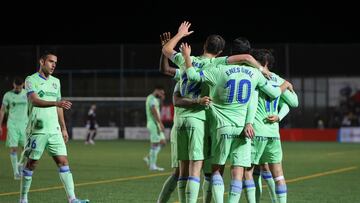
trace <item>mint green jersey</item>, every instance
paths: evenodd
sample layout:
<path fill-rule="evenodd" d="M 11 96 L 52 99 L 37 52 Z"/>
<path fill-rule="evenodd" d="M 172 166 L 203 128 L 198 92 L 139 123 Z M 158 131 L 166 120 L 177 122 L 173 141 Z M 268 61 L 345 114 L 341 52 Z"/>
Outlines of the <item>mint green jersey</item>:
<path fill-rule="evenodd" d="M 56 133 L 61 133 L 58 119 L 57 108 L 56 106 L 52 107 L 35 107 L 30 101 L 28 105 L 29 113 L 29 121 L 27 129 L 27 134 L 50 133 L 54 134 Z M 27 77 L 25 81 L 25 88 L 28 95 L 33 94 L 37 94 L 40 99 L 46 101 L 59 101 L 61 98 L 61 91 L 60 80 L 50 75 L 47 79 L 42 76 L 37 72 Z"/>
<path fill-rule="evenodd" d="M 6 109 L 8 116 L 7 125 L 10 126 L 14 126 L 22 124 L 26 125 L 28 121 L 28 114 L 27 116 L 28 105 L 26 93 L 25 89 L 18 93 L 16 93 L 12 90 L 10 91 L 9 91 L 4 94 L 2 103 Z"/>
<path fill-rule="evenodd" d="M 296 94 L 287 90 L 282 94 L 278 97 L 274 98 L 271 98 L 264 93 L 261 89 L 258 94 L 258 101 L 257 108 L 253 125 L 255 132 L 255 136 L 274 137 L 279 137 L 279 122 L 271 123 L 267 122 L 267 117 L 271 115 L 279 115 L 279 109 L 278 109 L 280 101 L 285 103 L 289 102 L 289 106 L 293 106 L 298 104 L 298 100 Z M 273 73 L 269 81 L 268 79 L 269 84 L 276 87 L 280 86 L 284 81 L 284 79 L 277 75 Z M 287 114 L 280 116 L 283 118 Z"/>
<path fill-rule="evenodd" d="M 260 71 L 249 66 L 243 65 L 219 65 L 197 73 L 194 68 L 189 68 L 187 71 L 188 78 L 192 81 L 202 81 L 209 85 L 210 89 L 210 95 L 212 102 L 210 106 L 217 123 L 217 128 L 227 126 L 244 127 L 248 107 L 252 92 L 258 87 L 269 94 L 273 98 L 275 98 L 281 94 L 280 88 L 270 85 Z"/>
<path fill-rule="evenodd" d="M 154 117 L 151 110 L 152 107 L 156 107 L 155 108 L 159 116 L 160 114 L 160 99 L 156 97 L 152 94 L 151 94 L 147 96 L 146 101 L 146 110 L 147 124 L 148 128 L 150 126 L 157 126 L 157 122 Z"/>
<path fill-rule="evenodd" d="M 185 60 L 181 53 L 175 51 L 170 60 L 179 67 L 179 72 L 175 76 L 180 77 L 180 93 L 182 97 L 191 98 L 197 98 L 200 96 L 205 96 L 209 94 L 208 87 L 200 82 L 193 81 L 189 81 L 187 77 L 186 70 Z M 203 70 L 210 64 L 216 65 L 219 64 L 226 64 L 227 60 L 227 57 L 208 58 L 201 56 L 194 57 L 196 56 L 191 56 L 192 65 L 198 73 Z M 184 108 L 180 109 L 180 117 L 194 117 L 202 120 L 206 120 L 205 115 L 204 106 L 198 105 L 194 107 Z"/>

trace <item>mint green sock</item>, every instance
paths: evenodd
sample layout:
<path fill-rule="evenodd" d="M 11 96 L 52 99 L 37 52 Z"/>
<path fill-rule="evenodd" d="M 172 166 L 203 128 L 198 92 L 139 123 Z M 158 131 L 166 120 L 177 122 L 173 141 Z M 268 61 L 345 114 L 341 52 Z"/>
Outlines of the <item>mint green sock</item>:
<path fill-rule="evenodd" d="M 214 174 L 212 177 L 212 194 L 213 198 L 216 203 L 223 203 L 224 199 L 224 189 L 225 191 L 223 179 L 221 175 L 219 174 Z"/>
<path fill-rule="evenodd" d="M 202 189 L 203 195 L 203 203 L 210 203 L 212 198 L 212 193 L 211 189 L 212 191 L 211 177 L 209 177 L 205 176 L 203 183 Z"/>
<path fill-rule="evenodd" d="M 240 180 L 233 180 L 235 179 L 231 180 L 231 184 L 230 187 L 228 203 L 238 203 L 240 199 L 242 190 L 242 181 Z"/>
<path fill-rule="evenodd" d="M 18 161 L 17 153 L 15 152 L 11 152 L 10 154 L 10 158 L 14 174 L 14 175 L 19 173 L 17 165 Z"/>
<path fill-rule="evenodd" d="M 272 203 L 276 203 L 277 196 L 275 190 L 275 182 L 270 171 L 263 171 L 262 174 L 262 176 L 265 181 L 268 188 L 269 193 Z"/>
<path fill-rule="evenodd" d="M 243 184 L 245 189 L 246 197 L 248 203 L 256 203 L 256 194 L 255 196 L 256 190 L 254 180 L 245 180 Z"/>
<path fill-rule="evenodd" d="M 179 202 L 182 203 L 186 203 L 186 200 L 185 193 L 188 177 L 179 177 L 177 184 L 178 188 L 178 194 Z"/>
<path fill-rule="evenodd" d="M 175 189 L 177 185 L 178 177 L 173 174 L 174 175 L 169 176 L 164 183 L 161 191 L 158 198 L 158 203 L 163 203 L 167 202 L 170 198 L 172 193 Z"/>
<path fill-rule="evenodd" d="M 287 201 L 287 188 L 286 184 L 282 184 L 284 185 L 276 185 L 276 192 L 278 203 L 286 203 Z"/>
<path fill-rule="evenodd" d="M 189 176 L 187 183 L 185 194 L 186 196 L 186 202 L 189 203 L 196 203 L 197 201 L 200 185 L 200 178 L 198 177 L 193 176 Z"/>
<path fill-rule="evenodd" d="M 32 178 L 33 171 L 27 170 L 29 169 L 24 169 L 22 173 L 23 173 L 20 189 L 20 198 L 23 199 L 28 199 L 28 193 L 31 186 Z"/>
<path fill-rule="evenodd" d="M 61 166 L 59 169 L 59 175 L 61 180 L 63 184 L 67 195 L 69 199 L 74 199 L 76 198 L 74 188 L 74 183 L 72 173 L 70 171 L 69 166 Z"/>
<path fill-rule="evenodd" d="M 260 203 L 261 198 L 262 194 L 262 185 L 261 176 L 259 174 L 255 174 L 254 172 L 253 176 L 256 189 L 255 194 L 256 199 L 256 203 Z"/>

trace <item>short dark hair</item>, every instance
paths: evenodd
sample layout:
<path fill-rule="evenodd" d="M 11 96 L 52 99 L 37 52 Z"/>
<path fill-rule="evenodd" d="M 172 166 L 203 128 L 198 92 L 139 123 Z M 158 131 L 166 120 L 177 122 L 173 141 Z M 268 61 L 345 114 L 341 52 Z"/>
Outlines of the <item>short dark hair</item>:
<path fill-rule="evenodd" d="M 45 61 L 49 55 L 53 55 L 56 56 L 56 54 L 54 52 L 50 51 L 46 50 L 48 51 L 44 51 L 40 56 L 39 60 L 44 60 Z"/>
<path fill-rule="evenodd" d="M 273 56 L 273 51 L 268 49 L 253 49 L 252 51 L 251 49 L 251 54 L 263 67 L 267 62 L 267 67 L 271 69 L 272 68 L 273 68 L 275 61 L 274 54 Z"/>
<path fill-rule="evenodd" d="M 219 54 L 225 47 L 225 40 L 219 35 L 211 35 L 209 36 L 208 36 L 205 42 L 204 47 L 204 51 L 205 51 L 211 54 Z"/>
<path fill-rule="evenodd" d="M 24 82 L 23 78 L 18 76 L 14 77 L 14 80 L 13 81 L 15 85 L 22 85 Z"/>
<path fill-rule="evenodd" d="M 231 54 L 248 54 L 250 53 L 251 47 L 250 43 L 248 39 L 244 37 L 237 37 L 233 42 L 231 46 Z"/>

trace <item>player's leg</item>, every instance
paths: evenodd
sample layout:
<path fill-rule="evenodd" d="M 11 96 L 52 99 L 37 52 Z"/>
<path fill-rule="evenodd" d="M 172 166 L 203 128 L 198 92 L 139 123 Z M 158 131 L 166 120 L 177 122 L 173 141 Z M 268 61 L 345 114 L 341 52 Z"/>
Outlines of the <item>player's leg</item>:
<path fill-rule="evenodd" d="M 264 179 L 268 188 L 269 193 L 272 203 L 276 203 L 275 183 L 275 182 L 271 173 L 270 168 L 269 170 L 269 165 L 266 163 L 260 165 L 262 178 Z"/>
<path fill-rule="evenodd" d="M 216 134 L 214 138 L 214 143 L 212 148 L 212 152 L 211 154 L 213 155 L 212 160 L 213 165 L 212 166 L 212 196 L 214 200 L 216 203 L 225 201 L 224 200 L 224 193 L 225 189 L 222 174 L 228 155 L 229 155 L 232 142 L 232 139 L 228 139 L 231 137 L 226 136 L 229 132 L 229 127 L 225 127 L 217 129 Z"/>
<path fill-rule="evenodd" d="M 92 130 L 93 132 L 91 138 L 91 144 L 95 144 L 94 140 L 97 134 L 97 129 L 94 125 L 94 129 Z"/>
<path fill-rule="evenodd" d="M 50 134 L 49 137 L 48 142 L 47 149 L 49 153 L 53 158 L 58 167 L 60 179 L 64 186 L 67 196 L 69 203 L 83 203 L 90 202 L 87 200 L 81 200 L 76 198 L 73 177 L 70 169 L 69 164 L 67 157 L 67 151 L 63 138 L 61 134 Z"/>
<path fill-rule="evenodd" d="M 254 181 L 256 188 L 255 194 L 256 200 L 256 202 L 260 202 L 262 190 L 261 179 L 262 170 L 260 173 L 260 169 L 259 166 L 262 162 L 263 164 L 264 156 L 268 140 L 267 137 L 259 136 L 255 136 L 255 137 L 252 141 L 252 150 L 251 154 L 252 164 L 255 165 L 254 171 L 253 174 Z"/>
<path fill-rule="evenodd" d="M 7 128 L 8 130 L 6 141 L 6 146 L 10 148 L 10 159 L 13 171 L 14 178 L 15 180 L 19 180 L 20 178 L 20 174 L 18 170 L 18 160 L 17 149 L 21 134 L 19 134 L 18 129 L 14 126 L 10 125 L 9 124 Z"/>
<path fill-rule="evenodd" d="M 187 202 L 192 203 L 197 202 L 198 195 L 200 187 L 200 176 L 204 158 L 204 134 L 205 122 L 202 120 L 196 118 L 188 117 L 187 122 L 186 128 L 188 133 L 187 133 L 189 141 L 188 144 L 189 160 L 190 158 L 189 165 L 189 176 L 186 188 L 186 198 Z"/>
<path fill-rule="evenodd" d="M 20 186 L 20 202 L 23 203 L 27 203 L 28 201 L 28 193 L 30 189 L 32 181 L 32 176 L 38 162 L 38 161 L 41 157 L 47 143 L 47 138 L 49 137 L 45 134 L 38 134 L 34 135 L 30 135 L 28 139 L 23 153 L 26 160 L 25 166 L 22 172 L 22 180 Z"/>
<path fill-rule="evenodd" d="M 256 189 L 255 194 L 256 203 L 260 203 L 261 198 L 262 194 L 262 188 L 261 173 L 260 166 L 256 165 L 255 164 L 253 171 L 253 178 L 255 185 Z"/>
<path fill-rule="evenodd" d="M 176 129 L 174 125 L 171 130 L 170 138 L 171 148 L 171 166 L 174 170 L 173 174 L 167 178 L 163 185 L 162 189 L 159 195 L 157 202 L 160 203 L 164 203 L 168 201 L 169 200 L 172 193 L 175 189 L 177 185 L 177 183 L 179 176 L 179 162 L 177 156 L 177 138 Z"/>
<path fill-rule="evenodd" d="M 253 175 L 254 170 L 255 166 L 256 165 L 253 165 L 250 167 L 245 168 L 244 175 L 244 186 L 247 202 L 254 202 L 254 199 L 256 200 L 256 184 Z M 253 184 L 255 187 L 252 187 Z M 254 194 L 255 192 L 255 196 Z M 253 198 L 254 196 L 255 198 Z M 248 184 L 245 184 L 246 183 Z M 248 186 L 250 187 L 247 187 Z"/>
<path fill-rule="evenodd" d="M 180 160 L 179 163 L 179 176 L 177 184 L 178 190 L 178 198 L 180 203 L 185 203 L 186 201 L 186 197 L 185 192 L 187 184 L 189 173 L 189 160 Z"/>
<path fill-rule="evenodd" d="M 249 177 L 243 183 L 242 180 L 243 180 L 244 168 L 251 168 L 251 140 L 245 137 L 242 133 L 243 128 L 237 128 L 233 127 L 228 132 L 229 137 L 232 139 L 232 144 L 230 150 L 230 162 L 232 166 L 231 171 L 232 169 L 232 178 L 230 187 L 229 198 L 229 202 L 232 203 L 239 202 L 241 194 L 241 190 L 244 188 L 248 202 L 255 203 L 255 186 L 254 182 L 252 178 L 252 171 L 248 173 Z"/>
<path fill-rule="evenodd" d="M 188 178 L 189 174 L 189 154 L 188 141 L 187 130 L 185 125 L 186 121 L 186 118 L 181 118 L 181 117 L 176 119 L 175 123 L 177 135 L 177 155 L 179 162 L 179 178 L 177 183 L 178 193 L 178 198 L 180 203 L 185 203 L 186 201 L 185 192 Z"/>
<path fill-rule="evenodd" d="M 204 160 L 204 164 L 203 168 L 204 178 L 202 187 L 203 197 L 203 203 L 210 203 L 212 198 L 212 187 L 211 180 L 212 172 L 211 168 L 212 164 L 212 160 L 211 157 L 209 157 Z"/>
<path fill-rule="evenodd" d="M 242 190 L 243 188 L 243 183 L 242 179 L 244 174 L 244 168 L 240 166 L 231 166 L 231 181 L 229 194 L 229 198 L 228 202 L 231 203 L 238 203 L 240 199 Z"/>
<path fill-rule="evenodd" d="M 224 166 L 226 165 L 213 164 L 212 167 L 212 175 L 211 179 L 212 185 L 212 196 L 215 203 L 223 203 L 224 199 L 224 194 L 225 190 L 223 177 L 222 176 L 224 170 Z"/>
<path fill-rule="evenodd" d="M 150 133 L 150 140 L 151 146 L 149 154 L 149 169 L 152 170 L 164 170 L 163 168 L 159 168 L 156 163 L 157 161 L 158 153 L 159 153 L 161 148 L 160 143 L 162 137 L 161 136 L 161 132 L 159 135 L 157 127 L 155 125 L 153 126 L 148 126 L 148 129 Z"/>
<path fill-rule="evenodd" d="M 282 162 L 282 155 L 281 142 L 279 138 L 273 138 L 268 141 L 267 150 L 267 154 L 265 162 L 269 163 L 269 167 L 275 182 L 275 191 L 278 203 L 285 203 L 287 200 L 287 188 L 285 180 L 281 162 Z"/>

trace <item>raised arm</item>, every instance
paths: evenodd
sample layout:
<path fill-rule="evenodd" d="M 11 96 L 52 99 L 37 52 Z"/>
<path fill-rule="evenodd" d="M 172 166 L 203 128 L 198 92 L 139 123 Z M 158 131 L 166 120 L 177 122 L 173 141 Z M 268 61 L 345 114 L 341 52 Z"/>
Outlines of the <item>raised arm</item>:
<path fill-rule="evenodd" d="M 188 30 L 191 25 L 191 23 L 184 21 L 180 26 L 178 29 L 178 33 L 165 44 L 162 49 L 163 54 L 168 58 L 171 58 L 172 56 L 176 51 L 174 50 L 177 44 L 182 38 L 187 36 L 193 33 L 193 31 L 188 31 Z"/>
<path fill-rule="evenodd" d="M 177 69 L 169 65 L 168 58 L 164 56 L 163 52 L 161 52 L 160 61 L 159 71 L 165 75 L 172 76 L 173 78 L 176 74 L 176 71 Z M 162 47 L 170 40 L 171 36 L 170 32 L 166 32 L 161 35 L 160 34 L 160 39 Z"/>

